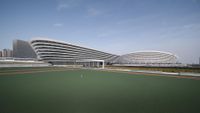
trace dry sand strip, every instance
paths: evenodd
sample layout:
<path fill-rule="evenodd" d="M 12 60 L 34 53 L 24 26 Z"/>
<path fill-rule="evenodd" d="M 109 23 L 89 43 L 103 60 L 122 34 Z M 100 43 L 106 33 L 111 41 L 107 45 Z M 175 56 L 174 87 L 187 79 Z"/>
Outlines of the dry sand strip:
<path fill-rule="evenodd" d="M 100 71 L 114 72 L 120 73 L 133 74 L 135 75 L 140 74 L 147 76 L 159 76 L 170 77 L 183 79 L 187 79 L 200 80 L 200 77 L 192 76 L 184 76 L 176 75 L 162 74 L 154 73 L 156 74 L 151 73 L 139 72 L 131 72 L 127 71 L 115 70 L 102 70 Z"/>
<path fill-rule="evenodd" d="M 29 74 L 34 73 L 47 72 L 54 72 L 63 71 L 74 70 L 76 69 L 69 69 L 65 68 L 67 69 L 58 69 L 44 70 L 40 70 L 34 71 L 36 70 L 22 71 L 18 72 L 20 71 L 13 72 L 1 73 L 0 74 L 1 75 L 9 75 L 22 74 Z"/>

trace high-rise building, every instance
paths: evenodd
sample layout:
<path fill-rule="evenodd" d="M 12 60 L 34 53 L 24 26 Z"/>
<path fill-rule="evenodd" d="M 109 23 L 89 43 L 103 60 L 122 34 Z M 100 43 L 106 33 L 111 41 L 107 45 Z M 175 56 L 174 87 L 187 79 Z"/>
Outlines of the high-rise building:
<path fill-rule="evenodd" d="M 2 57 L 13 57 L 13 51 L 9 49 L 3 49 L 2 53 Z"/>
<path fill-rule="evenodd" d="M 21 40 L 14 40 L 13 43 L 13 57 L 18 58 L 37 58 L 36 54 L 35 53 L 29 43 L 29 42 Z"/>
<path fill-rule="evenodd" d="M 0 57 L 2 57 L 2 51 L 0 51 Z"/>

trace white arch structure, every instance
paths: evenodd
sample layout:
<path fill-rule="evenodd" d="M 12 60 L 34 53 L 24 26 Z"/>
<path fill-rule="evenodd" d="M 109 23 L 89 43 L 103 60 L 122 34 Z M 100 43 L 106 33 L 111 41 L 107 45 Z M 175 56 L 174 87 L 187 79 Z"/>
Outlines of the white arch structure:
<path fill-rule="evenodd" d="M 122 64 L 173 64 L 177 63 L 177 56 L 173 54 L 168 52 L 156 51 L 140 51 L 136 52 L 128 54 L 123 55 L 118 58 L 117 62 L 121 63 Z"/>

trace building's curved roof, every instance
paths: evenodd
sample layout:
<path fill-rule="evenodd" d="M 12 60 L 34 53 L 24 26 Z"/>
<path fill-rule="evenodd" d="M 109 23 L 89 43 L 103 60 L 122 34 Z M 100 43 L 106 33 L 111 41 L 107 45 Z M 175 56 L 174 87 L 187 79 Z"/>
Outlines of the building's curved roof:
<path fill-rule="evenodd" d="M 31 38 L 32 39 L 28 42 L 31 42 L 35 40 L 43 40 L 55 42 L 68 44 L 71 45 L 77 46 L 90 49 L 97 50 L 95 48 L 89 47 L 86 46 L 79 43 L 73 43 L 73 44 L 70 42 L 63 41 L 49 38 L 47 37 L 35 37 Z M 108 53 L 108 52 L 100 50 L 102 52 Z M 118 54 L 117 56 L 119 56 Z M 99 50 L 98 49 L 98 51 L 99 51 Z"/>
<path fill-rule="evenodd" d="M 136 51 L 131 53 L 125 54 L 123 55 L 126 55 L 138 53 L 160 53 L 172 55 L 178 58 L 178 56 L 170 52 L 163 51 L 155 50 L 144 50 L 140 51 Z"/>

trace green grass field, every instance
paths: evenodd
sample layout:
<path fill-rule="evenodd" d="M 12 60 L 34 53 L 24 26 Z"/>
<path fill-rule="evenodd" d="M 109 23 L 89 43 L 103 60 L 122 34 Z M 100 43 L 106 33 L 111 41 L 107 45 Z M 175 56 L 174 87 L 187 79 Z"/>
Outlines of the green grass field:
<path fill-rule="evenodd" d="M 116 72 L 111 72 L 92 70 L 71 70 L 56 68 L 14 68 L 12 69 L 0 69 L 0 113 L 200 113 L 200 80 L 196 80 L 183 78 L 178 78 L 163 76 L 156 76 L 137 74 L 131 74 Z"/>

